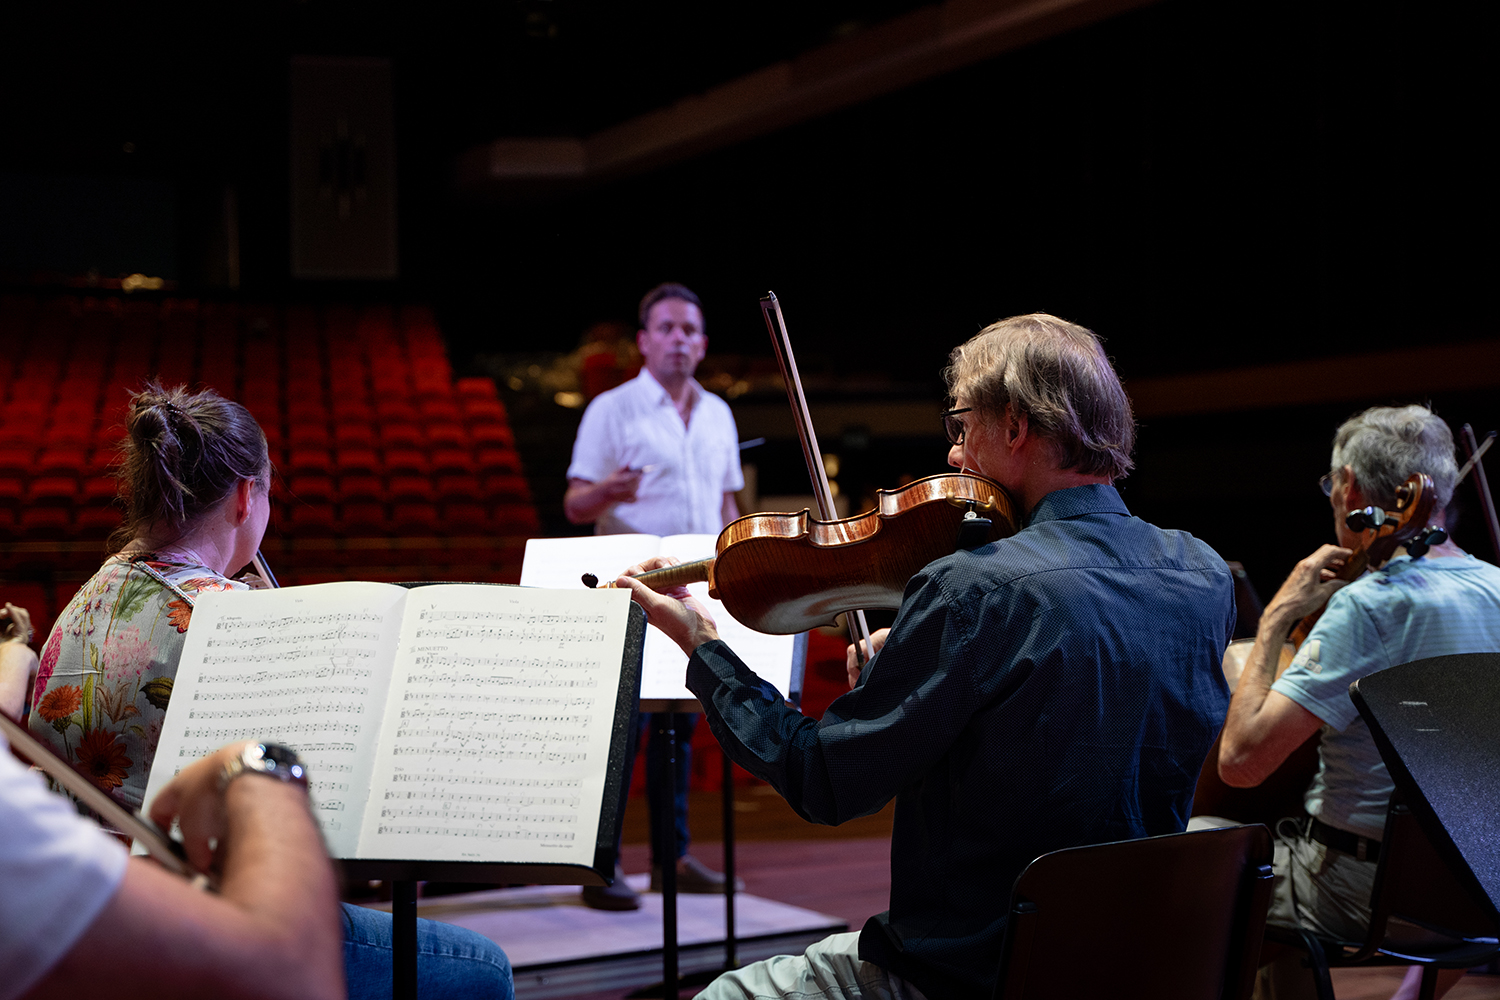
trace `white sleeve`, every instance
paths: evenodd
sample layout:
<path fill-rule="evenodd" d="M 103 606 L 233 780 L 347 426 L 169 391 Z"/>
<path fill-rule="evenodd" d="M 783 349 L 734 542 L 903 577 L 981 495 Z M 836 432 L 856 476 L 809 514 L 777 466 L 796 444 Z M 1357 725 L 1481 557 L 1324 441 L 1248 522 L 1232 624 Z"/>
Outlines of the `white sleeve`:
<path fill-rule="evenodd" d="M 585 411 L 574 444 L 571 462 L 567 471 L 567 479 L 579 479 L 595 482 L 602 480 L 619 467 L 618 455 L 610 431 L 610 421 L 606 405 L 599 405 L 604 401 L 602 397 L 592 402 Z"/>
<path fill-rule="evenodd" d="M 725 403 L 725 418 L 727 425 L 728 445 L 730 449 L 730 458 L 727 466 L 723 489 L 725 493 L 741 491 L 745 485 L 740 457 L 738 431 L 732 413 Z"/>
<path fill-rule="evenodd" d="M 48 791 L 39 776 L 28 772 L 10 752 L 4 740 L 0 738 L 0 971 L 0 1000 L 11 1000 L 25 992 L 67 953 L 113 897 L 126 871 L 126 848 L 79 814 L 70 801 Z"/>

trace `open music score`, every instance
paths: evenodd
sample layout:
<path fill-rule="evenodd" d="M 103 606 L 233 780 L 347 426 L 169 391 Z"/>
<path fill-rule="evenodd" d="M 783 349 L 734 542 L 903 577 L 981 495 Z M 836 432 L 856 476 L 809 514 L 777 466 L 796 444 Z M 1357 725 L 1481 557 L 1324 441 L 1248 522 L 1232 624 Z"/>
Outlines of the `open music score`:
<path fill-rule="evenodd" d="M 195 608 L 147 791 L 147 800 L 182 766 L 234 739 L 257 738 L 287 743 L 304 756 L 315 810 L 333 857 L 593 865 L 630 602 L 625 591 L 560 591 L 474 585 L 434 585 L 410 589 L 374 583 L 336 583 L 276 590 L 205 593 Z"/>

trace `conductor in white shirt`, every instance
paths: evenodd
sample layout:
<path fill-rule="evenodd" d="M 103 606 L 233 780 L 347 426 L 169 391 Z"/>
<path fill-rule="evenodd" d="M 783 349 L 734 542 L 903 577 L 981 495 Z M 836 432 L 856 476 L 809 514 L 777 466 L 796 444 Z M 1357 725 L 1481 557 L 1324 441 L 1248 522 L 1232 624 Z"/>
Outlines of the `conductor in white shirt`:
<path fill-rule="evenodd" d="M 700 299 L 681 284 L 665 283 L 649 291 L 640 303 L 637 341 L 644 365 L 638 377 L 593 399 L 584 414 L 573 449 L 564 504 L 566 516 L 574 524 L 594 523 L 597 534 L 640 533 L 663 535 L 687 533 L 715 534 L 739 515 L 734 495 L 743 485 L 736 426 L 727 403 L 703 389 L 693 376 L 706 351 L 707 340 Z M 676 816 L 678 889 L 684 892 L 722 892 L 723 878 L 688 855 L 687 801 L 688 745 L 698 716 L 677 714 Z M 660 830 L 660 760 L 667 743 L 654 719 L 646 719 L 650 732 L 647 779 L 652 829 L 653 889 L 658 888 L 667 831 Z M 602 909 L 634 909 L 640 904 L 618 871 L 614 887 L 585 889 L 585 902 Z"/>

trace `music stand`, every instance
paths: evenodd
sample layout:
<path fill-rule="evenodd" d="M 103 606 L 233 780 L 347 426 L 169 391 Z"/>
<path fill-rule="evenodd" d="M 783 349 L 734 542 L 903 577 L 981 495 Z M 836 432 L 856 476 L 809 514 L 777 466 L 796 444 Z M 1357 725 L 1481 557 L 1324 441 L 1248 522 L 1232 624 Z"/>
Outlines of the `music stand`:
<path fill-rule="evenodd" d="M 1394 781 L 1433 845 L 1444 855 L 1454 873 L 1494 909 L 1500 908 L 1500 823 L 1494 808 L 1500 800 L 1500 653 L 1470 653 L 1424 659 L 1373 673 L 1350 684 L 1350 696 L 1365 721 Z"/>
<path fill-rule="evenodd" d="M 724 875 L 726 879 L 725 900 L 725 971 L 737 967 L 734 889 L 736 879 L 733 782 L 733 764 L 728 755 L 721 750 L 723 766 L 722 777 Z M 688 977 L 679 977 L 679 949 L 677 938 L 675 842 L 672 863 L 658 859 L 662 872 L 663 922 L 663 977 L 660 996 L 668 1000 L 676 1000 L 679 985 L 703 985 L 712 978 L 700 979 L 698 974 Z M 676 759 L 679 748 L 675 727 L 671 720 L 673 713 L 702 713 L 702 704 L 694 699 L 641 699 L 641 713 L 660 713 L 666 721 L 667 752 L 662 764 L 663 813 L 658 819 L 674 842 L 676 835 L 674 804 Z M 795 706 L 800 704 L 807 645 L 806 633 L 798 635 L 794 646 L 788 700 Z M 657 996 L 656 987 L 646 987 L 628 995 L 632 997 Z"/>
<path fill-rule="evenodd" d="M 624 650 L 593 866 L 398 860 L 339 859 L 346 878 L 358 880 L 380 879 L 392 882 L 392 918 L 393 1000 L 417 1000 L 417 890 L 419 881 L 457 881 L 507 883 L 605 885 L 604 871 L 614 872 L 616 806 L 622 801 L 621 788 L 630 778 L 624 773 L 625 741 L 631 730 L 638 697 L 646 626 L 645 612 L 633 602 L 628 613 Z M 453 581 L 397 582 L 408 589 Z"/>

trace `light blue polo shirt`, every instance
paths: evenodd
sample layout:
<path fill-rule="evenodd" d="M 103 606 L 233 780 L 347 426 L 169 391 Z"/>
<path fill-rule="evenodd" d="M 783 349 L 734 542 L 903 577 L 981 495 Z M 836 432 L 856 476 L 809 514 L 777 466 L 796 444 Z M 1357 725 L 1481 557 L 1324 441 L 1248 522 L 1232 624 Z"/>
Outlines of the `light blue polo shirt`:
<path fill-rule="evenodd" d="M 1287 670 L 1271 687 L 1321 718 L 1320 766 L 1305 796 L 1306 812 L 1332 826 L 1375 839 L 1382 837 L 1389 798 L 1394 785 L 1366 727 L 1348 693 L 1350 682 L 1372 673 L 1415 660 L 1460 653 L 1500 651 L 1500 569 L 1473 557 L 1413 559 L 1402 555 L 1337 592 Z"/>

